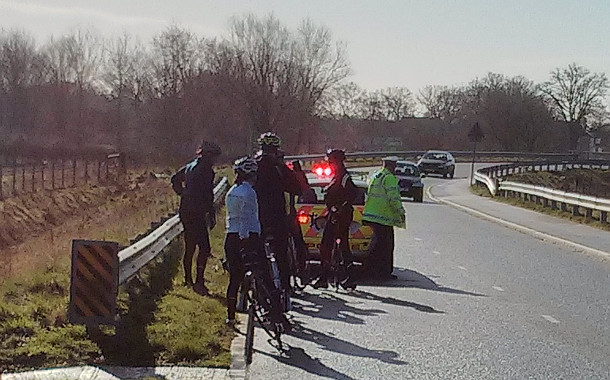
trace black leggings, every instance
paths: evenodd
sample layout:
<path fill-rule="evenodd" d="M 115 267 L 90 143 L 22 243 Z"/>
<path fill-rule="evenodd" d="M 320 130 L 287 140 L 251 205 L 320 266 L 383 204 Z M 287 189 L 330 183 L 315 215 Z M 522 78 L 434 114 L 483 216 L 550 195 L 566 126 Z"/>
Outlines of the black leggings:
<path fill-rule="evenodd" d="M 244 277 L 245 272 L 244 265 L 241 255 L 241 251 L 243 247 L 242 241 L 237 233 L 227 233 L 225 239 L 224 247 L 225 251 L 225 256 L 228 265 L 230 277 L 226 295 L 228 300 L 235 300 Z"/>

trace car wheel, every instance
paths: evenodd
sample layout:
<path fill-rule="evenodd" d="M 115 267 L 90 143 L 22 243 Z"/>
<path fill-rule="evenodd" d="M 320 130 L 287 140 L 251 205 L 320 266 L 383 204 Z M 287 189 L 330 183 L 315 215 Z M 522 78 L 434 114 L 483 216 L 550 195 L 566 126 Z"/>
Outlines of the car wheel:
<path fill-rule="evenodd" d="M 446 171 L 442 174 L 443 178 L 448 178 L 449 174 L 449 173 L 450 172 Z"/>
<path fill-rule="evenodd" d="M 413 199 L 415 202 L 422 203 L 423 201 L 423 188 L 422 188 L 417 192 L 415 193 Z"/>
<path fill-rule="evenodd" d="M 449 176 L 450 176 L 451 179 L 455 178 L 454 177 L 454 173 L 455 169 L 453 167 L 452 169 Z"/>

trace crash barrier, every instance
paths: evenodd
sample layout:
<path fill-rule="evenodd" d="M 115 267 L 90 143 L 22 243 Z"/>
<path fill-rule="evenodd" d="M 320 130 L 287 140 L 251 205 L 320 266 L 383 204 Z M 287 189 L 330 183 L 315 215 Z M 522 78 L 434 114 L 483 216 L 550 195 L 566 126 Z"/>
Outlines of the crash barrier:
<path fill-rule="evenodd" d="M 499 187 L 500 194 L 506 197 L 512 196 L 522 198 L 553 209 L 560 209 L 566 212 L 571 211 L 574 216 L 582 216 L 580 208 L 584 209 L 584 216 L 590 219 L 594 218 L 594 212 L 600 213 L 595 218 L 604 223 L 608 221 L 608 212 L 610 212 L 610 199 L 600 198 L 574 193 L 570 193 L 543 187 L 509 181 L 503 181 Z"/>
<path fill-rule="evenodd" d="M 475 161 L 508 161 L 512 162 L 519 161 L 523 161 L 527 162 L 534 161 L 565 161 L 569 162 L 577 160 L 582 157 L 583 153 L 567 152 L 569 153 L 541 153 L 519 152 L 483 151 L 475 153 Z M 377 152 L 346 152 L 346 158 L 348 162 L 353 161 L 360 161 L 366 159 L 380 159 L 387 156 L 397 156 L 402 159 L 415 161 L 427 151 L 379 151 Z M 325 154 L 310 154 L 306 155 L 297 155 L 285 156 L 285 161 L 300 160 L 307 166 L 311 166 L 317 162 L 325 158 Z M 449 151 L 457 160 L 466 161 L 472 161 L 473 151 Z M 603 159 L 610 160 L 610 153 L 586 153 L 587 159 Z"/>
<path fill-rule="evenodd" d="M 150 262 L 154 259 L 178 236 L 183 232 L 183 226 L 180 222 L 179 215 L 175 214 L 159 223 L 152 223 L 154 229 L 148 234 L 127 247 L 119 249 L 117 243 L 107 242 L 77 240 L 73 241 L 73 252 L 71 286 L 76 293 L 71 294 L 69 310 L 74 317 L 70 322 L 82 324 L 112 324 L 113 321 L 108 310 L 113 310 L 113 306 L 108 304 L 101 308 L 99 300 L 116 300 L 118 286 L 124 284 Z M 229 180 L 224 176 L 214 188 L 214 204 L 220 204 L 229 188 Z M 115 247 L 114 256 L 118 258 L 115 264 L 103 257 L 99 252 L 108 252 L 109 247 Z M 87 290 L 83 291 L 82 284 L 87 284 L 95 291 Z M 87 278 L 91 281 L 83 281 L 83 277 Z M 78 309 L 78 313 L 72 312 Z"/>
<path fill-rule="evenodd" d="M 44 190 L 54 190 L 75 187 L 82 184 L 103 184 L 119 180 L 120 175 L 124 172 L 122 156 L 118 154 L 111 154 L 98 158 L 69 158 L 46 160 L 19 160 L 15 158 L 0 166 L 0 200 L 19 195 Z"/>
<path fill-rule="evenodd" d="M 584 215 L 588 218 L 595 218 L 603 222 L 608 222 L 607 215 L 610 210 L 610 199 L 602 198 L 567 192 L 539 186 L 503 180 L 507 175 L 536 171 L 559 171 L 571 169 L 599 169 L 606 170 L 610 169 L 610 160 L 582 160 L 573 162 L 559 161 L 536 162 L 495 165 L 477 170 L 474 175 L 474 181 L 485 185 L 493 196 L 499 194 L 505 197 L 518 197 L 554 209 L 559 209 L 563 211 L 571 211 L 574 216 L 581 216 L 581 208 L 584 209 Z"/>

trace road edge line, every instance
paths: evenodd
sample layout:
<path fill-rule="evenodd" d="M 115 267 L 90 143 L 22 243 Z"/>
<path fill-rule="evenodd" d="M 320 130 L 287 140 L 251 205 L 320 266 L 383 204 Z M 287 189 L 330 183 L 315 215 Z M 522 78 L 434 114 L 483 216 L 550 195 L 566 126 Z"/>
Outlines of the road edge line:
<path fill-rule="evenodd" d="M 444 203 L 448 205 L 476 216 L 478 216 L 506 226 L 513 229 L 529 234 L 541 240 L 548 240 L 563 244 L 579 250 L 600 256 L 604 259 L 610 259 L 610 253 L 578 243 L 539 231 L 533 229 L 516 223 L 505 220 L 500 218 L 454 202 L 442 198 L 438 198 L 433 195 L 431 189 L 438 185 L 435 185 L 427 188 L 427 194 L 430 199 L 436 202 Z"/>

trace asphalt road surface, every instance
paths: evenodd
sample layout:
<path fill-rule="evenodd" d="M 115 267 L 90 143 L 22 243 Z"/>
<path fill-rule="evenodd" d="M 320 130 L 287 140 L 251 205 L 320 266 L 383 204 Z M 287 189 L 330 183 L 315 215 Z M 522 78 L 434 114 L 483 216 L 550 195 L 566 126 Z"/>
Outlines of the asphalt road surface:
<path fill-rule="evenodd" d="M 289 349 L 282 354 L 270 344 L 263 331 L 257 328 L 254 360 L 248 371 L 250 379 L 610 379 L 610 264 L 608 260 L 579 253 L 568 246 L 547 242 L 442 204 L 437 204 L 426 198 L 422 204 L 405 201 L 409 229 L 396 231 L 395 271 L 399 278 L 393 281 L 363 284 L 350 294 L 330 290 L 320 291 L 308 289 L 304 295 L 294 299 L 293 331 L 283 339 Z M 426 186 L 439 185 L 451 180 L 429 177 L 424 180 Z M 468 177 L 470 167 L 459 163 L 456 178 Z"/>

